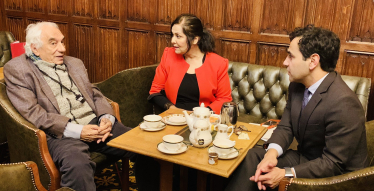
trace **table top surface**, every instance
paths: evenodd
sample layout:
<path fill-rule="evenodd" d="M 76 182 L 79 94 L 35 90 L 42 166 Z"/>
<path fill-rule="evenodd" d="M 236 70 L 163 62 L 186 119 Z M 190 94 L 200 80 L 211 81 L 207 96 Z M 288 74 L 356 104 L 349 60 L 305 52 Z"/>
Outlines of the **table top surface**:
<path fill-rule="evenodd" d="M 157 148 L 158 143 L 162 142 L 162 136 L 169 134 L 175 134 L 185 127 L 187 126 L 175 126 L 167 125 L 163 130 L 151 132 L 141 130 L 139 126 L 114 139 L 110 141 L 107 145 L 159 159 L 210 173 L 225 177 L 229 177 L 244 158 L 249 149 L 253 147 L 265 133 L 267 129 L 261 126 L 248 124 L 249 123 L 238 122 L 237 125 L 244 125 L 252 132 L 248 132 L 249 140 L 244 140 L 238 139 L 238 135 L 234 134 L 229 139 L 236 141 L 235 147 L 238 149 L 243 148 L 239 153 L 237 158 L 225 160 L 219 159 L 217 166 L 208 164 L 208 147 L 204 148 L 197 148 L 190 145 L 186 152 L 174 155 L 161 153 Z M 181 114 L 183 110 L 177 109 L 170 109 L 159 115 L 163 117 L 173 114 Z"/>

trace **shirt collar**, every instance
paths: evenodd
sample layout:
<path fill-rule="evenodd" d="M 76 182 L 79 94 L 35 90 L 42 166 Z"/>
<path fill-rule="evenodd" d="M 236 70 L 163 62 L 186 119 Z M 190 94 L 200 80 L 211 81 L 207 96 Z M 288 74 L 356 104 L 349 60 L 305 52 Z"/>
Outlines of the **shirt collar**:
<path fill-rule="evenodd" d="M 323 81 L 327 76 L 329 73 L 326 74 L 326 75 L 312 85 L 307 89 L 311 92 L 312 96 L 313 95 Z"/>

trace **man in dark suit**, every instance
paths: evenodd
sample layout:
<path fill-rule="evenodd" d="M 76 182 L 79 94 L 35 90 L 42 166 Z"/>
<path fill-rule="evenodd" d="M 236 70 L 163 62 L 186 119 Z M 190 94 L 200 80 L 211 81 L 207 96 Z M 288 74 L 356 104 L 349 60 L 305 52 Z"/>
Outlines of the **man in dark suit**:
<path fill-rule="evenodd" d="M 283 63 L 287 68 L 290 81 L 288 100 L 280 123 L 264 147 L 265 149 L 256 148 L 249 151 L 245 159 L 232 176 L 226 190 L 264 190 L 268 187 L 273 188 L 277 187 L 281 179 L 285 177 L 310 178 L 320 178 L 338 175 L 363 168 L 368 166 L 365 124 L 365 114 L 361 104 L 357 97 L 349 88 L 338 73 L 334 71 L 339 55 L 340 41 L 337 35 L 328 30 L 309 25 L 304 28 L 298 28 L 290 34 L 291 43 L 288 49 L 288 56 Z M 295 137 L 298 142 L 298 150 L 287 150 Z"/>
<path fill-rule="evenodd" d="M 4 72 L 7 88 L 7 94 L 12 103 L 22 116 L 39 128 L 45 131 L 47 135 L 47 143 L 52 158 L 61 174 L 61 186 L 68 187 L 78 190 L 96 190 L 94 175 L 96 164 L 90 160 L 90 152 L 100 152 L 110 156 L 119 158 L 125 156 L 130 157 L 135 154 L 126 151 L 106 146 L 106 142 L 130 130 L 115 119 L 113 111 L 107 100 L 99 90 L 90 83 L 86 70 L 82 61 L 76 58 L 65 56 L 64 37 L 55 23 L 42 22 L 29 25 L 26 31 L 26 53 L 10 61 L 5 65 Z"/>

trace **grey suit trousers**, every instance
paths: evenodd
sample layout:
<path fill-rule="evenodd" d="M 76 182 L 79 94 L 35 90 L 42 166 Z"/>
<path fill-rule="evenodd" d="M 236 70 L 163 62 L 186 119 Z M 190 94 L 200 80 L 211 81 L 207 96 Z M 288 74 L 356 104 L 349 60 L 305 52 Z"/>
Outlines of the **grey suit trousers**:
<path fill-rule="evenodd" d="M 258 190 L 257 183 L 249 180 L 250 177 L 254 175 L 257 169 L 257 166 L 261 161 L 263 159 L 266 152 L 264 148 L 254 148 L 248 151 L 247 155 L 241 163 L 230 177 L 229 183 L 225 189 L 225 191 L 247 191 Z M 304 156 L 300 155 L 297 151 L 293 150 L 287 150 L 282 156 L 278 158 L 278 162 L 277 167 L 281 168 L 288 167 L 292 167 L 297 165 L 309 161 Z M 267 188 L 268 191 L 271 188 Z"/>
<path fill-rule="evenodd" d="M 130 130 L 131 128 L 125 126 L 121 123 L 117 122 L 113 125 L 112 132 L 113 136 L 108 138 L 105 142 L 98 144 L 94 142 L 89 143 L 76 139 L 65 137 L 58 139 L 53 138 L 47 135 L 47 142 L 49 151 L 54 162 L 60 171 L 61 177 L 61 181 L 60 185 L 63 187 L 68 187 L 78 191 L 92 191 L 96 190 L 94 179 L 94 174 L 96 165 L 90 158 L 90 152 L 99 152 L 107 155 L 110 157 L 115 157 L 119 159 L 124 156 L 129 157 L 135 156 L 136 154 L 119 149 L 107 146 L 106 143 L 112 139 Z M 98 120 L 99 119 L 95 118 L 89 124 L 97 124 Z"/>

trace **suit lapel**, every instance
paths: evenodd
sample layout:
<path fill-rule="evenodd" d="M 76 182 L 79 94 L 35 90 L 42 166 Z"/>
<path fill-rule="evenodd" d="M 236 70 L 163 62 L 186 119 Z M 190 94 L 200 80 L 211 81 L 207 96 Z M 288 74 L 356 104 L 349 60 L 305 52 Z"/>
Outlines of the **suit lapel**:
<path fill-rule="evenodd" d="M 334 80 L 335 80 L 336 74 L 337 76 L 336 72 L 332 72 L 328 74 L 328 75 L 323 81 L 317 89 L 308 103 L 304 109 L 301 113 L 299 124 L 299 129 L 300 143 L 298 144 L 302 144 L 304 135 L 305 135 L 305 131 L 307 127 L 308 121 L 311 115 L 319 103 L 322 99 L 322 95 L 326 92 Z M 301 106 L 301 101 L 300 104 Z"/>
<path fill-rule="evenodd" d="M 44 76 L 35 65 L 32 61 L 33 60 L 28 59 L 28 61 L 31 67 L 33 72 L 37 78 L 39 82 L 41 90 L 42 90 L 48 99 L 52 104 L 56 110 L 60 113 L 60 112 L 59 108 L 58 103 L 50 87 L 44 78 Z"/>
<path fill-rule="evenodd" d="M 90 106 L 91 108 L 95 108 L 93 101 L 89 95 L 86 91 L 84 82 L 82 81 L 84 80 L 80 80 L 80 75 L 84 75 L 83 74 L 79 74 L 75 71 L 73 66 L 71 66 L 75 63 L 71 63 L 65 60 L 64 61 L 64 62 L 68 69 L 68 72 L 75 85 L 76 85 L 78 89 L 85 99 Z M 85 71 L 80 71 L 83 72 Z"/>

